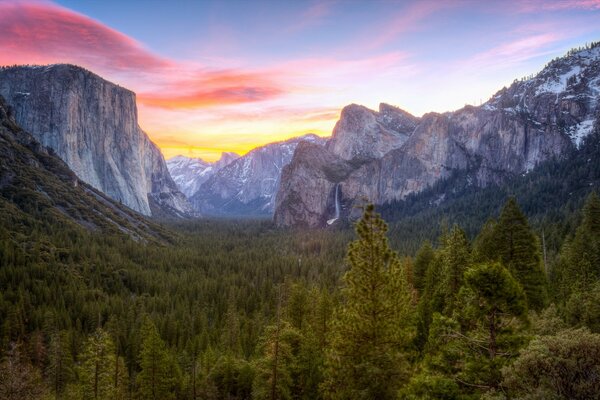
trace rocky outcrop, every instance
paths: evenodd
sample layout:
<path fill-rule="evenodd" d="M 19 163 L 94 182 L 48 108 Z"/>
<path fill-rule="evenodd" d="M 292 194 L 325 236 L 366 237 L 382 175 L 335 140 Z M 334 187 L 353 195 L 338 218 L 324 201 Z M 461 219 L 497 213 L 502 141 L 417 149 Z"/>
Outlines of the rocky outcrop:
<path fill-rule="evenodd" d="M 14 109 L 17 123 L 30 132 L 45 146 L 53 149 L 82 180 L 116 200 L 145 215 L 151 215 L 153 209 L 163 215 L 185 216 L 191 214 L 192 210 L 184 195 L 179 191 L 170 176 L 163 157 L 159 149 L 138 126 L 136 102 L 134 93 L 105 80 L 82 68 L 70 65 L 51 65 L 47 66 L 20 66 L 0 69 L 0 93 Z"/>
<path fill-rule="evenodd" d="M 591 132 L 600 109 L 598 103 L 600 92 L 600 47 L 577 51 L 551 62 L 536 76 L 515 82 L 508 88 L 503 89 L 480 107 L 468 106 L 451 113 L 429 113 L 418 119 L 398 109 L 382 105 L 378 113 L 354 104 L 345 108 L 330 140 L 320 152 L 326 151 L 328 163 L 344 162 L 351 170 L 335 177 L 327 177 L 324 171 L 327 167 L 314 161 L 308 151 L 297 151 L 286 170 L 281 184 L 274 217 L 279 226 L 322 226 L 331 219 L 334 201 L 331 196 L 332 187 L 337 186 L 342 199 L 342 217 L 353 217 L 356 213 L 354 206 L 367 200 L 379 204 L 401 199 L 459 171 L 468 171 L 475 180 L 473 184 L 482 187 L 531 170 L 540 162 L 554 156 L 559 156 L 570 147 L 580 145 L 582 139 Z M 322 180 L 318 186 L 307 184 L 314 176 Z"/>
<path fill-rule="evenodd" d="M 204 215 L 223 216 L 255 216 L 272 214 L 283 168 L 290 162 L 298 144 L 304 142 L 324 144 L 324 139 L 312 134 L 280 142 L 272 143 L 255 149 L 220 169 L 205 182 L 200 187 L 191 198 L 192 204 L 196 210 Z"/>
<path fill-rule="evenodd" d="M 354 104 L 347 106 L 342 110 L 340 118 L 334 128 L 332 138 L 327 144 L 328 150 L 346 160 L 364 160 L 380 158 L 391 150 L 398 148 L 406 141 L 417 125 L 419 119 L 398 108 L 382 103 L 378 113 L 363 106 Z"/>
<path fill-rule="evenodd" d="M 323 225 L 335 215 L 335 195 L 336 183 L 345 180 L 354 169 L 353 165 L 337 156 L 323 146 L 315 143 L 304 142 L 298 145 L 291 163 L 284 167 L 282 174 L 280 187 L 276 197 L 274 218 L 279 225 L 288 226 L 294 225 L 310 227 Z M 339 201 L 343 203 L 343 196 Z"/>
<path fill-rule="evenodd" d="M 14 111 L 0 95 L 0 225 L 9 229 L 12 233 L 19 232 L 26 237 L 31 233 L 31 229 L 44 229 L 52 226 L 51 230 L 77 227 L 105 234 L 125 235 L 137 241 L 152 242 L 162 242 L 170 240 L 169 234 L 138 213 L 120 204 L 84 182 L 80 181 L 74 172 L 50 149 L 41 145 L 36 139 L 17 124 L 14 118 Z"/>

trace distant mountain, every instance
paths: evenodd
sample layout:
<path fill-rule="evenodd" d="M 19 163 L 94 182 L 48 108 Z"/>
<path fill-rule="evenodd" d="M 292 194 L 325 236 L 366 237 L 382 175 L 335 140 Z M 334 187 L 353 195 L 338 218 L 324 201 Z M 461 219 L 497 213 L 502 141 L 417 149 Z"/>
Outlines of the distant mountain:
<path fill-rule="evenodd" d="M 379 113 L 354 104 L 344 108 L 331 138 L 325 146 L 305 145 L 299 146 L 290 164 L 284 169 L 276 203 L 274 217 L 278 226 L 324 226 L 336 218 L 336 208 L 341 211 L 341 218 L 355 217 L 359 211 L 355 206 L 367 200 L 379 204 L 400 200 L 412 193 L 417 193 L 444 179 L 451 177 L 458 171 L 468 171 L 475 186 L 482 187 L 503 182 L 517 175 L 531 170 L 542 161 L 561 155 L 577 146 L 593 129 L 599 112 L 600 86 L 600 48 L 597 44 L 589 48 L 573 51 L 564 57 L 552 61 L 538 74 L 528 79 L 517 80 L 509 87 L 501 90 L 480 107 L 467 106 L 459 110 L 442 114 L 429 112 L 419 119 L 397 108 L 381 104 Z"/>
<path fill-rule="evenodd" d="M 115 201 L 81 180 L 77 176 L 52 150 L 41 145 L 34 137 L 24 130 L 16 123 L 13 111 L 0 95 L 0 231 L 2 235 L 7 235 L 27 252 L 27 248 L 31 243 L 28 238 L 32 230 L 43 231 L 53 236 L 57 231 L 66 232 L 67 228 L 85 230 L 108 234 L 124 234 L 138 241 L 167 241 L 170 234 L 129 208 Z M 39 243 L 42 247 L 48 244 Z"/>
<path fill-rule="evenodd" d="M 224 152 L 219 160 L 213 163 L 206 162 L 200 158 L 192 158 L 180 155 L 167 160 L 167 167 L 171 176 L 181 192 L 185 194 L 188 198 L 195 194 L 199 189 L 201 185 L 222 168 L 239 158 L 238 154 L 231 152 Z"/>
<path fill-rule="evenodd" d="M 161 152 L 138 125 L 135 93 L 111 83 L 78 66 L 60 64 L 47 66 L 23 66 L 0 68 L 0 93 L 15 111 L 16 122 L 35 137 L 41 144 L 53 149 L 82 180 L 116 200 L 145 215 L 176 216 L 189 216 L 193 211 L 184 195 L 180 192 L 170 176 Z"/>
<path fill-rule="evenodd" d="M 222 216 L 249 216 L 272 215 L 275 195 L 278 189 L 282 170 L 291 160 L 295 150 L 299 143 L 304 142 L 323 145 L 325 140 L 313 134 L 270 144 L 257 148 L 220 169 L 204 182 L 190 199 L 194 208 L 203 215 Z"/>

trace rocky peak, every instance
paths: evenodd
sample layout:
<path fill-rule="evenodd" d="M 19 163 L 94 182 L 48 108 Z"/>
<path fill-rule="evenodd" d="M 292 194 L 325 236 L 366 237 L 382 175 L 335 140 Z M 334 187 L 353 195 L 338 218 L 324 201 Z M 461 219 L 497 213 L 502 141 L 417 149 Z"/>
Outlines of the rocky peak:
<path fill-rule="evenodd" d="M 210 215 L 268 215 L 273 211 L 275 198 L 279 186 L 282 170 L 291 160 L 295 150 L 298 145 L 305 142 L 323 145 L 325 140 L 313 134 L 309 134 L 279 142 L 271 143 L 254 149 L 218 171 L 199 187 L 196 193 L 191 199 L 193 205 L 199 212 Z"/>
<path fill-rule="evenodd" d="M 215 169 L 215 170 L 219 170 L 225 167 L 240 157 L 241 156 L 236 153 L 232 152 L 223 152 L 221 155 L 220 159 L 218 160 L 214 163 Z"/>
<path fill-rule="evenodd" d="M 600 45 L 596 44 L 589 48 L 578 49 L 570 51 L 566 56 L 558 58 L 552 61 L 539 73 L 530 77 L 515 81 L 509 88 L 505 88 L 496 93 L 482 108 L 488 110 L 501 110 L 506 113 L 519 114 L 538 124 L 552 124 L 559 127 L 562 133 L 569 137 L 576 146 L 580 145 L 584 137 L 591 133 L 598 114 L 598 99 L 600 95 Z M 550 115 L 550 120 L 546 119 Z"/>
<path fill-rule="evenodd" d="M 361 160 L 381 158 L 385 154 L 393 149 L 398 148 L 403 144 L 413 131 L 418 119 L 398 108 L 384 104 L 380 104 L 380 113 L 360 105 L 352 104 L 342 110 L 339 121 L 335 125 L 332 136 L 326 147 L 333 153 L 346 160 Z"/>
<path fill-rule="evenodd" d="M 168 171 L 163 156 L 157 147 L 139 127 L 134 93 L 105 80 L 89 71 L 73 65 L 58 64 L 47 66 L 19 66 L 0 69 L 0 93 L 14 109 L 16 121 L 44 145 L 54 150 L 82 180 L 116 200 L 145 215 L 152 215 L 152 208 L 162 215 L 187 215 L 192 211 L 183 194 L 179 192 Z"/>
<path fill-rule="evenodd" d="M 427 113 L 418 119 L 397 108 L 382 104 L 377 112 L 355 104 L 345 107 L 325 151 L 312 148 L 315 154 L 327 155 L 327 163 L 318 162 L 305 146 L 299 148 L 283 176 L 275 212 L 275 222 L 282 226 L 295 225 L 322 226 L 331 219 L 333 202 L 331 195 L 333 186 L 342 198 L 341 207 L 351 210 L 354 204 L 365 199 L 380 204 L 404 198 L 456 173 L 468 173 L 476 186 L 483 187 L 529 171 L 542 161 L 559 156 L 582 141 L 597 126 L 596 119 L 600 112 L 600 46 L 596 44 L 589 48 L 572 51 L 566 56 L 551 62 L 539 74 L 515 82 L 509 87 L 501 90 L 482 106 L 467 106 L 457 111 L 444 113 Z M 341 174 L 330 174 L 331 167 L 324 164 L 343 165 Z M 310 176 L 320 181 L 318 185 L 310 184 Z"/>
<path fill-rule="evenodd" d="M 411 114 L 395 106 L 384 103 L 380 103 L 379 107 L 378 120 L 392 130 L 410 136 L 419 122 L 419 119 Z"/>
<path fill-rule="evenodd" d="M 231 152 L 223 152 L 219 160 L 213 163 L 207 162 L 199 158 L 194 158 L 182 156 L 176 156 L 167 161 L 167 166 L 172 177 L 181 192 L 185 194 L 188 198 L 192 196 L 198 191 L 202 184 L 215 174 L 221 169 L 225 167 L 240 157 L 238 154 Z"/>

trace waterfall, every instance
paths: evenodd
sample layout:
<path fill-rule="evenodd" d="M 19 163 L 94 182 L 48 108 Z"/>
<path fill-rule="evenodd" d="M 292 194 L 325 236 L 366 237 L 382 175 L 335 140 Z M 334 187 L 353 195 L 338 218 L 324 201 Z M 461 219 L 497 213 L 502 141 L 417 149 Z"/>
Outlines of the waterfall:
<path fill-rule="evenodd" d="M 339 183 L 337 183 L 335 187 L 335 214 L 334 218 L 328 220 L 327 223 L 329 225 L 333 224 L 338 218 L 339 220 L 340 212 L 339 192 Z"/>

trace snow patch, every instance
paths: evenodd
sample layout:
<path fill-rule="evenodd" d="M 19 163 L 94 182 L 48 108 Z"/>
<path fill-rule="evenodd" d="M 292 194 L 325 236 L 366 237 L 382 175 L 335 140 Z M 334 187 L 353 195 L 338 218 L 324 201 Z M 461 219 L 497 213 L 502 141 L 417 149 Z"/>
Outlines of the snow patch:
<path fill-rule="evenodd" d="M 584 138 L 588 136 L 592 131 L 595 123 L 595 119 L 589 119 L 583 121 L 578 124 L 573 126 L 569 131 L 569 135 L 573 143 L 579 148 L 582 143 Z"/>
<path fill-rule="evenodd" d="M 568 79 L 580 73 L 582 68 L 578 65 L 577 65 L 573 67 L 572 66 L 571 70 L 557 77 L 552 77 L 537 88 L 536 95 L 539 95 L 543 93 L 551 93 L 558 94 L 566 90 L 567 82 Z"/>

